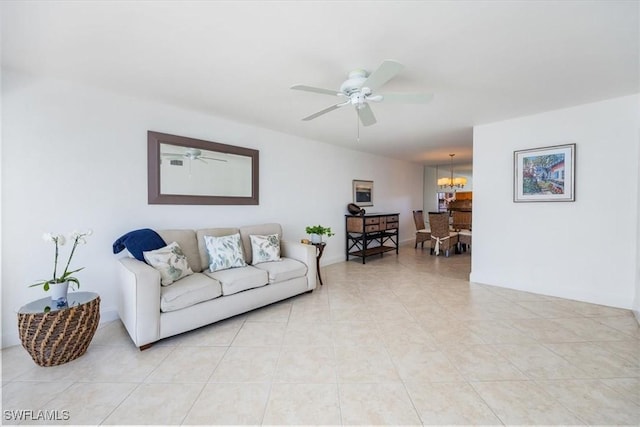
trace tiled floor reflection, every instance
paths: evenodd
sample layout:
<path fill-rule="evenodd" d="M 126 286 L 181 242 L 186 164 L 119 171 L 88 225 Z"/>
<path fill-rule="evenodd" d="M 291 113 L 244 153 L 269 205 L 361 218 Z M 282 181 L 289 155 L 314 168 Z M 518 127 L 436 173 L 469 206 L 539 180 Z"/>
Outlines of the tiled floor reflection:
<path fill-rule="evenodd" d="M 86 355 L 65 365 L 48 368 L 37 367 L 20 345 L 2 350 L 2 404 L 4 424 L 16 423 L 5 416 L 11 410 L 44 411 L 68 411 L 68 419 L 24 421 L 28 424 L 215 424 L 436 425 L 501 424 L 640 425 L 640 327 L 629 311 L 469 283 L 470 257 L 468 253 L 447 258 L 430 256 L 428 251 L 404 246 L 397 257 L 393 253 L 368 260 L 366 266 L 354 261 L 323 267 L 324 286 L 306 294 L 160 342 L 142 353 L 135 348 L 119 320 L 101 325 Z"/>

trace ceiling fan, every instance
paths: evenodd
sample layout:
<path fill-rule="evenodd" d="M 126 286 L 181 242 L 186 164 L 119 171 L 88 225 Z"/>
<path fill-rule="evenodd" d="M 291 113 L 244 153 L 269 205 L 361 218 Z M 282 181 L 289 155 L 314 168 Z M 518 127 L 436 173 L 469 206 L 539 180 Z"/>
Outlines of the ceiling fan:
<path fill-rule="evenodd" d="M 410 93 L 396 93 L 378 94 L 374 92 L 402 71 L 404 65 L 392 60 L 385 60 L 372 74 L 361 68 L 350 72 L 347 80 L 342 83 L 339 90 L 333 90 L 298 84 L 290 87 L 293 89 L 347 98 L 342 102 L 336 104 L 303 118 L 302 121 L 308 121 L 347 105 L 354 105 L 362 126 L 370 126 L 377 122 L 369 103 L 370 102 L 388 102 L 420 104 L 430 102 L 434 94 Z"/>
<path fill-rule="evenodd" d="M 198 149 L 194 148 L 189 148 L 183 153 L 163 153 L 160 155 L 164 156 L 176 158 L 180 158 L 184 157 L 190 160 L 197 160 L 205 163 L 209 163 L 205 160 L 212 160 L 222 162 L 227 162 L 227 160 L 218 158 L 202 156 L 202 151 Z"/>

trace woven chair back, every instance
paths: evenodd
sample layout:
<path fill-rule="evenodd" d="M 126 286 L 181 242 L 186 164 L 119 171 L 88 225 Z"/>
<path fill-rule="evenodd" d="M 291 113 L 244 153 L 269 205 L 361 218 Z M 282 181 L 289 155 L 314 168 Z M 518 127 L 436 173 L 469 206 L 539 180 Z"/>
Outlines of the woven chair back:
<path fill-rule="evenodd" d="M 472 218 L 472 213 L 470 212 L 456 211 L 452 211 L 452 225 L 455 230 L 459 230 L 464 229 L 471 230 Z"/>
<path fill-rule="evenodd" d="M 434 237 L 440 237 L 438 238 L 446 237 L 450 235 L 449 224 L 449 217 L 448 213 L 433 213 L 429 212 L 429 220 L 431 231 L 431 235 Z"/>
<path fill-rule="evenodd" d="M 420 230 L 425 228 L 425 224 L 423 211 L 421 210 L 414 210 L 413 212 L 413 216 L 416 229 L 416 230 Z"/>

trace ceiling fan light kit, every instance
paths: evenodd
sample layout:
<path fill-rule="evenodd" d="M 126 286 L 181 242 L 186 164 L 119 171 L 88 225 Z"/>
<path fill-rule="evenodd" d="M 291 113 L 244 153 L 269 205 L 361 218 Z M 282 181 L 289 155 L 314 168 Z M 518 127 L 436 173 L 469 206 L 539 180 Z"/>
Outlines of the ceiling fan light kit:
<path fill-rule="evenodd" d="M 401 94 L 373 94 L 376 90 L 401 72 L 404 66 L 394 60 L 385 60 L 374 72 L 369 74 L 365 69 L 358 69 L 350 72 L 347 80 L 342 83 L 338 91 L 304 85 L 293 85 L 291 89 L 347 98 L 347 100 L 336 104 L 303 118 L 302 121 L 308 121 L 347 105 L 354 105 L 359 119 L 363 126 L 374 125 L 377 121 L 369 103 L 374 102 L 382 102 L 386 100 L 392 102 L 415 103 L 425 103 L 431 101 L 434 95 L 417 93 Z"/>

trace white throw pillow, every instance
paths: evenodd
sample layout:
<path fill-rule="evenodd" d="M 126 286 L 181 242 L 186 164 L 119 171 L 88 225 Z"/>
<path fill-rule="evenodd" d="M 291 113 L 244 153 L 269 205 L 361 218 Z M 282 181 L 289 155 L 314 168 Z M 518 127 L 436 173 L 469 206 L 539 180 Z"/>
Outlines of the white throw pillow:
<path fill-rule="evenodd" d="M 209 268 L 211 272 L 237 267 L 242 267 L 247 265 L 244 259 L 244 254 L 241 246 L 240 233 L 220 237 L 210 236 L 204 236 L 205 244 L 209 257 Z"/>
<path fill-rule="evenodd" d="M 161 286 L 167 286 L 183 277 L 193 274 L 193 272 L 189 266 L 185 255 L 177 242 L 173 242 L 162 248 L 156 250 L 143 252 L 143 255 L 148 264 L 157 269 L 161 275 Z"/>
<path fill-rule="evenodd" d="M 260 263 L 274 261 L 280 261 L 280 243 L 278 234 L 273 234 L 271 235 L 250 235 L 250 238 L 252 250 L 252 264 L 254 265 Z"/>

